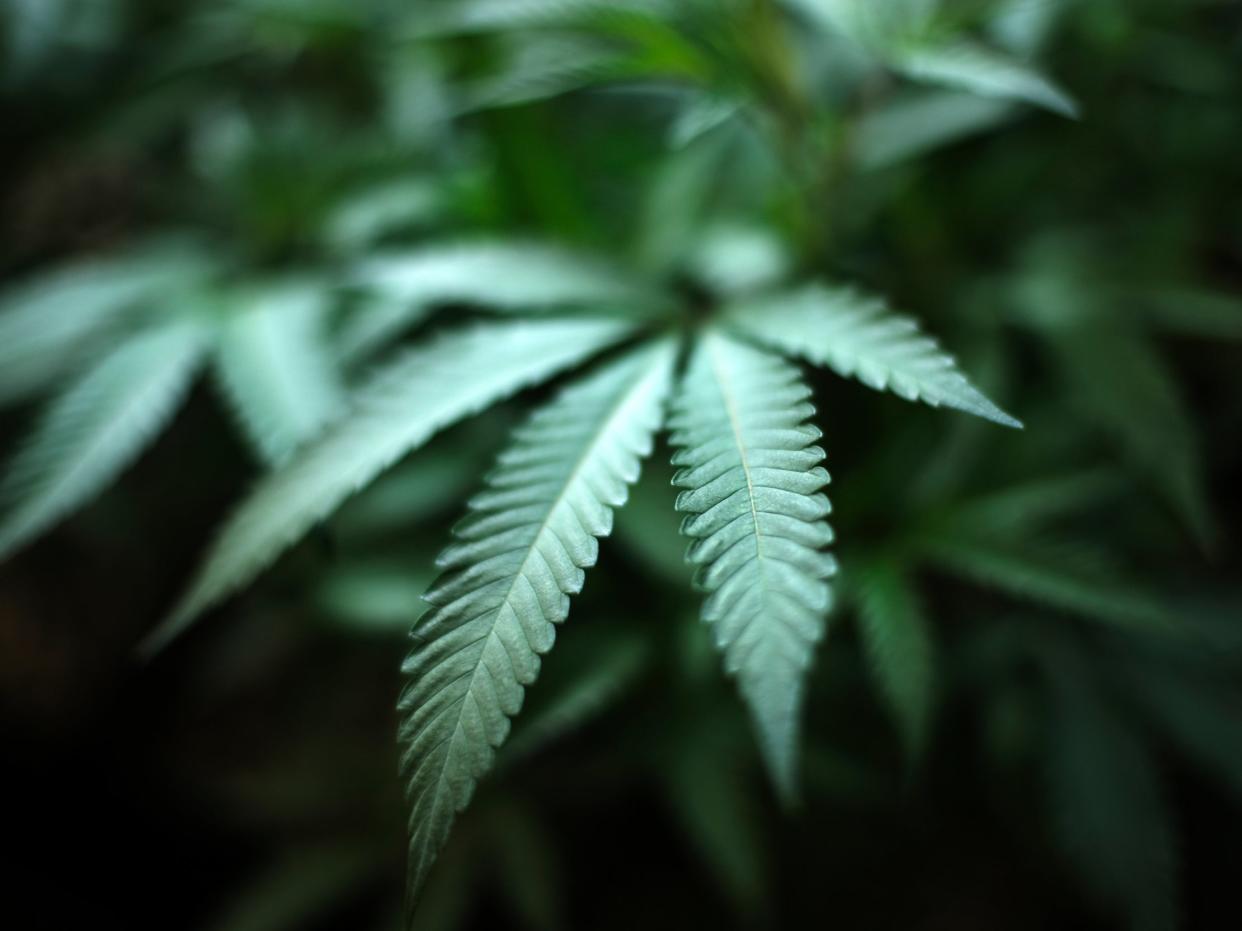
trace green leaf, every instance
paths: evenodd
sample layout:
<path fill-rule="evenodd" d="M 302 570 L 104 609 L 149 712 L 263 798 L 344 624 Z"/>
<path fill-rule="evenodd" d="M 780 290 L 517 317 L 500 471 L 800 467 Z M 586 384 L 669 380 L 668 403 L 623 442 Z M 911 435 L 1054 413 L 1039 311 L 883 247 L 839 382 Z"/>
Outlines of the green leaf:
<path fill-rule="evenodd" d="M 770 885 L 771 846 L 766 835 L 761 799 L 754 790 L 744 731 L 722 725 L 722 709 L 701 709 L 674 738 L 674 746 L 660 758 L 659 772 L 671 817 L 676 820 L 700 863 L 711 874 L 720 893 L 727 897 L 742 915 L 754 919 L 761 918 L 772 901 Z M 748 926 L 763 927 L 763 921 L 751 920 Z"/>
<path fill-rule="evenodd" d="M 1242 300 L 1230 294 L 1195 288 L 1144 285 L 1138 288 L 1124 289 L 1120 299 L 1128 306 L 1135 306 L 1154 327 L 1170 333 L 1207 339 L 1232 340 L 1242 339 Z"/>
<path fill-rule="evenodd" d="M 501 312 L 618 306 L 646 309 L 657 299 L 652 290 L 597 258 L 541 244 L 479 241 L 376 256 L 357 264 L 350 274 L 351 284 L 367 292 L 371 300 L 354 310 L 347 320 L 337 343 L 346 359 L 359 358 L 423 318 L 434 304 L 466 303 Z"/>
<path fill-rule="evenodd" d="M 520 34 L 509 43 L 502 62 L 493 71 L 471 83 L 463 92 L 462 111 L 517 105 L 559 96 L 606 80 L 621 73 L 623 58 L 616 44 L 574 34 L 555 33 L 547 35 Z"/>
<path fill-rule="evenodd" d="M 296 448 L 317 434 L 344 409 L 344 391 L 328 348 L 324 328 L 328 307 L 323 289 L 315 283 L 292 283 L 264 288 L 244 297 L 224 325 L 217 357 L 217 374 L 254 449 L 270 467 L 284 464 Z"/>
<path fill-rule="evenodd" d="M 1117 575 L 1103 555 L 1092 547 L 1034 541 L 1014 541 L 1003 537 L 935 536 L 922 540 L 921 552 L 942 568 L 976 582 L 1005 591 L 1018 598 L 1044 604 L 1053 609 L 1127 628 L 1167 632 L 1178 629 L 1179 620 L 1156 595 Z"/>
<path fill-rule="evenodd" d="M 917 759 L 925 749 L 934 698 L 934 646 L 931 627 L 909 580 L 897 565 L 874 561 L 860 571 L 857 579 L 860 631 L 864 648 L 882 695 L 897 724 L 908 757 Z"/>
<path fill-rule="evenodd" d="M 989 33 L 999 45 L 1019 54 L 1029 55 L 1043 46 L 1068 8 L 1067 0 L 1001 0 L 988 28 Z"/>
<path fill-rule="evenodd" d="M 553 26 L 588 25 L 602 18 L 624 13 L 628 15 L 657 15 L 671 8 L 668 0 L 627 0 L 623 8 L 612 0 L 442 0 L 442 2 L 422 6 L 414 24 L 416 36 L 422 37 L 521 29 L 541 29 Z"/>
<path fill-rule="evenodd" d="M 869 387 L 880 390 L 888 389 L 908 400 L 921 400 L 932 406 L 945 406 L 968 412 L 1006 426 L 1020 427 L 1021 423 L 1000 410 L 968 381 L 953 361 L 934 340 L 922 334 L 915 320 L 892 313 L 881 300 L 850 289 L 813 285 L 794 291 L 738 303 L 729 310 L 729 320 L 740 332 L 781 351 L 804 358 L 815 364 L 828 366 L 844 377 L 854 376 Z"/>
<path fill-rule="evenodd" d="M 823 635 L 831 591 L 827 580 L 836 569 L 833 558 L 820 550 L 831 541 L 828 500 L 821 490 L 830 479 L 821 465 L 823 450 L 811 444 L 822 434 L 806 420 L 815 410 L 806 400 L 810 392 L 795 367 L 775 356 L 711 331 L 703 336 L 691 361 L 676 402 L 673 422 L 674 464 L 681 467 L 673 482 L 682 489 L 676 509 L 687 513 L 681 532 L 693 539 L 686 558 L 699 567 L 695 582 L 709 594 L 701 612 L 724 656 L 726 671 L 736 678 L 756 724 L 763 754 L 776 786 L 787 799 L 795 795 L 799 720 L 804 681 L 815 645 Z"/>
<path fill-rule="evenodd" d="M 191 323 L 177 323 L 139 335 L 107 355 L 52 403 L 46 414 L 11 465 L 0 487 L 0 506 L 5 514 L 0 524 L 0 560 L 8 556 L 94 497 L 134 460 L 169 419 L 193 377 L 206 344 L 203 328 Z"/>
<path fill-rule="evenodd" d="M 1077 514 L 1092 506 L 1116 497 L 1125 487 L 1115 470 L 1095 469 L 1019 483 L 965 501 L 933 521 L 933 531 L 953 535 L 991 536 L 998 539 L 1013 539 L 1017 536 L 1043 527 L 1059 519 Z"/>
<path fill-rule="evenodd" d="M 488 241 L 478 241 L 379 256 L 358 264 L 351 276 L 352 284 L 393 298 L 416 303 L 468 303 L 499 311 L 547 310 L 578 305 L 614 304 L 648 299 L 651 292 L 599 258 L 543 244 Z"/>
<path fill-rule="evenodd" d="M 422 445 L 438 431 L 534 383 L 540 382 L 624 337 L 632 328 L 620 321 L 580 319 L 486 324 L 450 332 L 408 352 L 378 372 L 358 394 L 351 413 L 302 450 L 283 468 L 265 477 L 226 523 L 185 595 L 143 646 L 145 653 L 159 649 L 204 611 L 251 580 L 342 503 L 411 450 Z"/>
<path fill-rule="evenodd" d="M 1162 652 L 1143 661 L 1129 659 L 1119 664 L 1120 678 L 1131 701 L 1166 735 L 1166 739 L 1205 772 L 1216 778 L 1242 802 L 1242 743 L 1238 739 L 1238 723 L 1242 718 L 1242 691 L 1230 677 L 1209 675 L 1198 665 L 1183 668 L 1169 662 L 1167 655 Z"/>
<path fill-rule="evenodd" d="M 546 746 L 573 732 L 614 704 L 639 676 L 649 658 L 647 644 L 635 638 L 615 637 L 605 642 L 591 644 L 596 648 L 590 657 L 594 662 L 577 671 L 576 677 L 536 713 L 528 713 L 505 747 L 501 762 L 507 767 L 538 752 Z"/>
<path fill-rule="evenodd" d="M 124 255 L 66 265 L 24 282 L 0 295 L 0 403 L 18 400 L 55 384 L 84 359 L 97 360 L 104 337 L 132 323 L 132 312 L 137 305 L 167 298 L 170 291 L 205 273 L 207 263 L 193 252 L 173 243 L 156 243 Z"/>
<path fill-rule="evenodd" d="M 1053 683 L 1053 715 L 1049 729 L 1048 773 L 1056 836 L 1081 877 L 1101 905 L 1128 918 L 1127 926 L 1135 931 L 1170 931 L 1177 926 L 1175 863 L 1177 858 L 1174 821 L 1163 792 L 1156 760 L 1142 735 L 1111 706 L 1089 679 L 1089 670 L 1077 668 L 1063 650 L 1048 659 Z"/>
<path fill-rule="evenodd" d="M 412 902 L 446 840 L 455 814 L 467 806 L 478 779 L 492 767 L 496 748 L 504 741 L 525 694 L 569 609 L 569 595 L 581 591 L 585 572 L 598 558 L 598 538 L 611 532 L 612 510 L 621 506 L 660 425 L 674 358 L 672 343 L 637 351 L 570 386 L 519 430 L 482 493 L 472 500 L 470 513 L 455 530 L 456 539 L 437 560 L 444 573 L 426 596 L 432 608 L 412 633 L 415 644 L 402 668 L 409 680 L 400 700 L 402 769 L 408 788 L 410 842 L 407 887 Z"/>
<path fill-rule="evenodd" d="M 1052 81 L 1027 64 L 1004 53 L 966 40 L 958 40 L 945 43 L 918 44 L 903 50 L 891 59 L 894 68 L 912 79 L 962 90 L 986 97 L 1027 102 L 1068 117 L 1077 117 L 1078 109 L 1073 99 Z"/>
<path fill-rule="evenodd" d="M 1131 464 L 1144 472 L 1203 544 L 1210 544 L 1217 532 L 1205 487 L 1199 441 L 1192 417 L 1175 377 L 1148 337 L 1119 322 L 1103 320 L 1048 334 L 1059 356 L 1067 383 L 1082 412 L 1115 440 Z M 1108 352 L 1099 352 L 1100 346 L 1108 346 Z"/>
<path fill-rule="evenodd" d="M 1073 100 L 1062 89 L 1023 60 L 971 40 L 947 34 L 943 24 L 937 22 L 938 0 L 793 0 L 799 6 L 857 44 L 889 68 L 915 80 L 931 83 L 983 96 L 1030 103 L 1067 116 L 1075 116 L 1078 110 Z"/>
<path fill-rule="evenodd" d="M 865 114 L 857 124 L 854 148 L 857 161 L 868 169 L 879 169 L 923 155 L 999 126 L 1014 115 L 1015 109 L 1009 102 L 952 91 L 927 90 L 916 94 L 898 96 Z"/>

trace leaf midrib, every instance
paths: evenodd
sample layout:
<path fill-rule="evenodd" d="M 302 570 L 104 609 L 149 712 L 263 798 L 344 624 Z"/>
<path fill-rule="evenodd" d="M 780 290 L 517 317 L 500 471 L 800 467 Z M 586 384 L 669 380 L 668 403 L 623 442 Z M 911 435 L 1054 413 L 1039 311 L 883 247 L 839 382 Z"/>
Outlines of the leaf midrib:
<path fill-rule="evenodd" d="M 558 512 L 585 465 L 603 437 L 609 433 L 609 427 L 620 412 L 639 396 L 638 387 L 650 378 L 654 369 L 650 369 L 622 393 L 587 442 L 530 543 L 527 554 L 499 604 L 490 612 L 495 616 L 488 632 L 481 640 L 485 642 L 480 657 L 487 650 L 496 634 L 497 622 L 502 610 L 507 606 L 519 581 L 526 578 L 527 565 L 536 553 L 546 560 L 538 548 L 538 542 L 548 530 L 554 516 Z M 458 709 L 453 732 L 440 743 L 449 745 L 436 778 L 436 788 L 429 820 L 433 820 L 440 807 L 447 782 L 445 775 L 454 744 L 461 732 L 463 712 L 467 698 L 472 698 L 475 678 L 478 672 L 485 664 L 480 660 L 469 673 L 470 680 L 462 697 L 457 701 Z"/>
<path fill-rule="evenodd" d="M 742 437 L 740 416 L 734 396 L 729 387 L 727 379 L 718 361 L 714 341 L 707 341 L 707 348 L 712 372 L 720 388 L 722 399 L 737 448 L 746 483 L 747 499 L 751 515 L 756 558 L 759 565 L 759 577 L 761 590 L 761 600 L 766 603 L 768 590 L 763 549 L 754 490 L 754 485 L 747 453 L 747 447 Z"/>

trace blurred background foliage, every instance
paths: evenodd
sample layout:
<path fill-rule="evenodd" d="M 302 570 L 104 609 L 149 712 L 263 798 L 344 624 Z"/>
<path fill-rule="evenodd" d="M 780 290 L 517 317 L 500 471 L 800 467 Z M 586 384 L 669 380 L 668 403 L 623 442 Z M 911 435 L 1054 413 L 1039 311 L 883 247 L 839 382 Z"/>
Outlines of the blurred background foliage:
<path fill-rule="evenodd" d="M 399 927 L 405 824 L 393 744 L 399 660 L 438 546 L 523 409 L 511 402 L 451 430 L 358 498 L 265 579 L 147 667 L 134 665 L 132 647 L 169 603 L 220 516 L 258 474 L 340 409 L 356 376 L 395 341 L 495 301 L 536 302 L 553 273 L 572 301 L 578 264 L 483 263 L 422 294 L 418 261 L 438 269 L 459 241 L 548 242 L 604 256 L 704 303 L 803 271 L 861 283 L 914 310 L 1027 430 L 1013 434 L 960 415 L 937 415 L 812 372 L 833 475 L 842 591 L 810 690 L 803 809 L 782 814 L 763 780 L 744 716 L 695 617 L 664 458 L 651 461 L 500 760 L 444 853 L 418 919 L 421 928 L 1195 928 L 1242 927 L 1242 562 L 1238 547 L 1242 461 L 1242 7 L 1226 0 L 1019 0 L 942 3 L 948 23 L 1039 65 L 1073 95 L 1081 120 L 1051 84 L 1018 93 L 1045 109 L 896 78 L 819 21 L 830 0 L 684 2 L 673 26 L 630 5 L 373 0 L 5 0 L 2 105 L 0 428 L 8 452 L 76 373 L 157 317 L 205 312 L 233 322 L 213 350 L 220 389 L 200 381 L 151 451 L 91 505 L 0 567 L 0 683 L 11 799 L 6 927 L 63 928 L 86 922 L 221 931 Z M 265 379 L 264 314 L 321 358 L 290 406 Z M 48 337 L 12 352 L 23 325 Z"/>

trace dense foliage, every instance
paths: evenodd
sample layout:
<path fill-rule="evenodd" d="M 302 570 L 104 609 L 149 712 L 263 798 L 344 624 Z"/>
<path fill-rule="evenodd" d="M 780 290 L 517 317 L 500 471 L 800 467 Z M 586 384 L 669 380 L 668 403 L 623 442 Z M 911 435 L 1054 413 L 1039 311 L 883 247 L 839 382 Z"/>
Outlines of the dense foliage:
<path fill-rule="evenodd" d="M 1242 569 L 1237 556 L 1242 230 L 1226 192 L 1242 190 L 1237 107 L 1242 101 L 1242 10 L 1212 0 L 639 0 L 231 0 L 225 3 L 11 0 L 4 9 L 7 198 L 0 319 L 0 404 L 13 455 L 0 484 L 1 685 L 39 806 L 20 826 L 34 890 L 82 884 L 56 845 L 136 831 L 158 845 L 171 818 L 174 855 L 92 869 L 91 894 L 41 904 L 34 927 L 100 918 L 94 903 L 129 899 L 137 877 L 168 889 L 126 922 L 221 929 L 379 926 L 416 928 L 497 927 L 769 926 L 1230 927 L 1242 780 Z M 197 862 L 235 863 L 212 880 L 184 876 Z M 414 626 L 399 684 L 400 636 Z"/>

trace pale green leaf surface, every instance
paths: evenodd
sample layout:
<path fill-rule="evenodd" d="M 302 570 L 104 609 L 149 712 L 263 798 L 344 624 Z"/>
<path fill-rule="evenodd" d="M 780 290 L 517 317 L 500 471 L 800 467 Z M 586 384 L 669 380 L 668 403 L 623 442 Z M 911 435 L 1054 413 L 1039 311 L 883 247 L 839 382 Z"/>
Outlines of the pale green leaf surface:
<path fill-rule="evenodd" d="M 654 15 L 670 9 L 669 0 L 628 0 L 623 6 L 612 0 L 444 0 L 437 4 L 422 4 L 414 24 L 415 34 L 421 37 L 455 34 L 587 24 L 603 16 L 614 15 L 621 9 L 630 14 Z"/>
<path fill-rule="evenodd" d="M 54 401 L 26 444 L 16 456 L 0 486 L 0 504 L 4 515 L 0 525 L 0 559 L 4 558 L 89 501 L 133 461 L 169 419 L 193 377 L 206 344 L 202 327 L 182 322 L 138 335 L 103 358 Z"/>
<path fill-rule="evenodd" d="M 485 324 L 446 333 L 424 345 L 410 350 L 377 373 L 356 397 L 352 412 L 299 452 L 287 466 L 265 477 L 225 524 L 190 587 L 171 614 L 144 645 L 147 651 L 158 649 L 206 609 L 249 582 L 312 527 L 405 454 L 418 447 L 443 428 L 576 363 L 625 336 L 632 329 L 621 321 L 581 319 Z"/>
<path fill-rule="evenodd" d="M 908 756 L 916 759 L 926 747 L 930 715 L 933 706 L 935 662 L 932 630 L 910 581 L 897 565 L 876 561 L 862 568 L 856 581 L 862 643 L 881 694 L 896 723 Z"/>
<path fill-rule="evenodd" d="M 356 286 L 412 302 L 469 303 L 496 310 L 548 309 L 575 305 L 619 303 L 649 297 L 649 291 L 600 259 L 544 244 L 488 241 L 477 241 L 378 256 L 358 264 L 350 278 Z"/>
<path fill-rule="evenodd" d="M 1001 0 L 987 30 L 998 44 L 1015 53 L 1026 56 L 1035 52 L 1045 45 L 1060 19 L 1070 6 L 1067 0 Z"/>
<path fill-rule="evenodd" d="M 687 513 L 681 531 L 693 540 L 686 557 L 697 566 L 696 583 L 709 594 L 701 612 L 724 656 L 725 670 L 735 677 L 757 727 L 762 752 L 777 787 L 787 799 L 795 794 L 799 721 L 805 678 L 815 645 L 823 636 L 835 561 L 821 550 L 832 540 L 826 517 L 831 508 L 822 490 L 830 478 L 821 465 L 823 450 L 813 444 L 821 432 L 807 421 L 814 409 L 806 400 L 810 393 L 797 369 L 777 356 L 712 332 L 701 337 L 677 397 L 673 419 L 674 464 L 681 467 L 673 482 L 684 490 L 677 499 L 677 510 Z"/>
<path fill-rule="evenodd" d="M 605 80 L 619 73 L 624 58 L 615 44 L 573 34 L 551 34 L 547 35 L 523 35 L 511 43 L 504 60 L 491 72 L 473 82 L 463 90 L 463 110 L 511 106 L 559 96 Z"/>
<path fill-rule="evenodd" d="M 870 169 L 878 169 L 926 154 L 996 127 L 1012 117 L 1016 111 L 1011 102 L 955 91 L 927 90 L 915 95 L 901 95 L 866 113 L 856 127 L 854 150 L 859 164 Z"/>
<path fill-rule="evenodd" d="M 967 91 L 986 97 L 1027 102 L 1068 117 L 1076 117 L 1078 110 L 1076 103 L 1063 89 L 1029 65 L 1002 52 L 964 40 L 941 44 L 915 45 L 904 50 L 893 59 L 893 67 L 912 79 Z"/>
<path fill-rule="evenodd" d="M 374 256 L 355 265 L 350 275 L 351 284 L 367 292 L 371 300 L 355 308 L 344 324 L 338 341 L 344 358 L 359 358 L 424 317 L 433 304 L 465 303 L 500 312 L 562 309 L 572 307 L 630 306 L 643 310 L 654 302 L 652 291 L 599 259 L 542 244 L 488 241 L 477 241 Z"/>
<path fill-rule="evenodd" d="M 904 399 L 958 409 L 1010 427 L 1021 427 L 1019 422 L 1002 411 L 977 390 L 935 341 L 922 333 L 913 319 L 892 313 L 882 301 L 850 289 L 813 285 L 794 291 L 737 303 L 729 312 L 730 323 L 743 334 L 781 351 L 801 357 L 815 364 L 828 366 L 844 377 L 854 377 L 875 390 L 888 389 Z"/>
<path fill-rule="evenodd" d="M 611 532 L 613 509 L 622 505 L 659 428 L 671 379 L 674 346 L 663 343 L 636 351 L 571 386 L 533 416 L 502 455 L 484 490 L 470 502 L 470 513 L 455 530 L 456 539 L 437 560 L 444 573 L 426 596 L 432 607 L 413 632 L 414 645 L 402 669 L 409 680 L 398 705 L 404 718 L 399 733 L 409 806 L 410 843 L 407 888 L 413 895 L 420 889 L 457 813 L 468 805 L 478 779 L 488 771 L 541 664 L 540 656 L 552 647 L 556 625 L 568 616 L 569 596 L 581 590 L 586 569 L 598 559 L 598 538 Z"/>
<path fill-rule="evenodd" d="M 96 359 L 101 337 L 129 321 L 129 312 L 140 302 L 166 298 L 170 290 L 205 272 L 205 263 L 190 252 L 171 244 L 158 244 L 117 257 L 78 262 L 29 279 L 0 295 L 0 403 L 15 401 L 53 384 L 83 358 Z"/>
<path fill-rule="evenodd" d="M 344 409 L 344 391 L 324 331 L 328 307 L 322 289 L 315 284 L 290 284 L 265 288 L 242 299 L 244 303 L 224 323 L 217 356 L 217 372 L 234 411 L 256 451 L 268 466 L 282 465 L 297 447 L 314 437 Z"/>
<path fill-rule="evenodd" d="M 805 12 L 852 40 L 888 67 L 913 79 L 990 97 L 1030 103 L 1067 116 L 1076 116 L 1077 106 L 1065 91 L 1020 58 L 964 38 L 947 37 L 936 19 L 939 3 L 934 0 L 788 0 Z"/>

